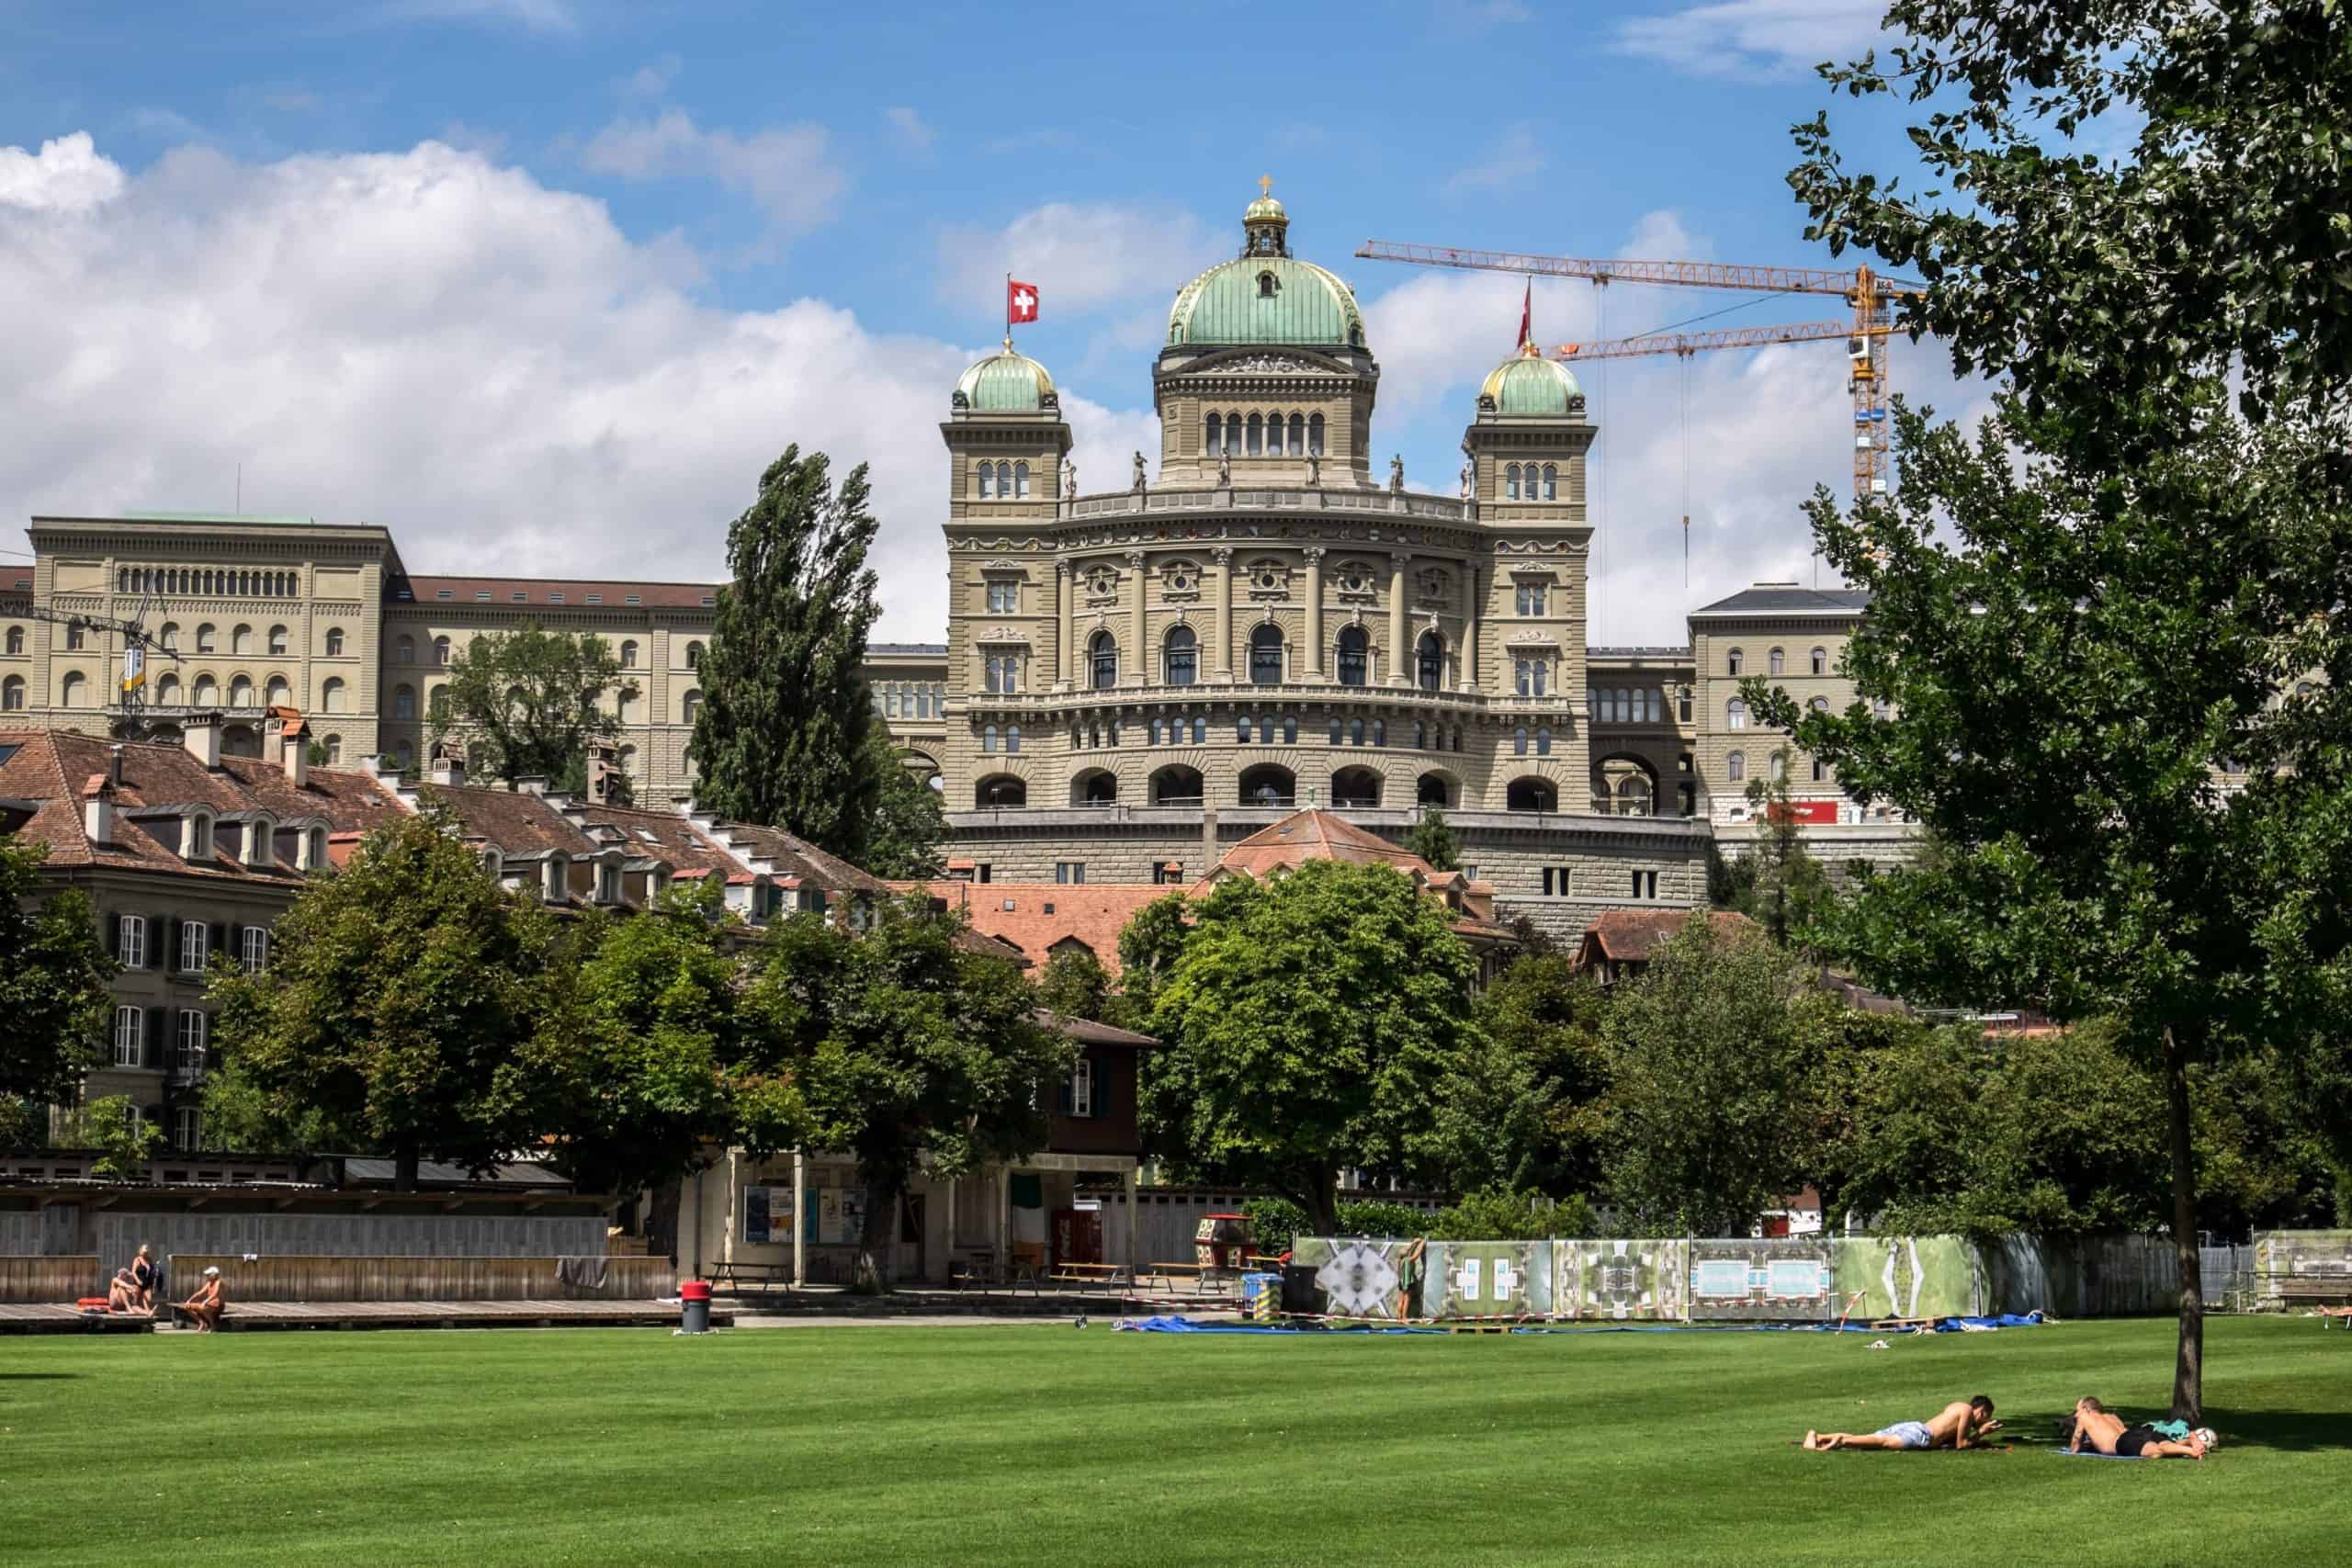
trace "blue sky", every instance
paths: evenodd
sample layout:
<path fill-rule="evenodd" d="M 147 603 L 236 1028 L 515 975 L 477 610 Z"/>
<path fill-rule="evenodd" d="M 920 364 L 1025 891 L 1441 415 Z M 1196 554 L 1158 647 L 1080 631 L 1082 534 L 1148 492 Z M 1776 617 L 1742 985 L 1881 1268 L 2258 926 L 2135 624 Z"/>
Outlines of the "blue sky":
<path fill-rule="evenodd" d="M 725 527 L 765 459 L 790 439 L 875 465 L 890 636 L 937 636 L 944 581 L 937 528 L 945 479 L 935 427 L 956 368 L 992 340 L 1006 268 L 1041 287 L 1045 318 L 1020 336 L 1067 389 L 1085 488 L 1116 484 L 1150 428 L 1148 368 L 1170 295 L 1195 269 L 1229 253 L 1261 172 L 1291 208 L 1294 248 L 1355 284 L 1385 371 L 1375 441 L 1404 455 L 1414 484 L 1449 491 L 1476 380 L 1511 346 L 1520 284 L 1354 260 L 1365 237 L 1564 254 L 1823 264 L 1785 187 L 1789 124 L 1829 102 L 1808 63 L 1870 45 L 1875 6 L 1834 0 L 1743 0 L 1654 7 L 1502 4 L 1152 7 L 795 7 L 526 0 L 401 0 L 347 6 L 56 6 L 0 4 L 0 287 L 38 302 L 30 344 L 0 372 L 0 417 L 36 438 L 0 454 L 0 507 L 27 512 L 228 504 L 242 463 L 249 508 L 390 523 L 418 568 L 716 576 Z M 1797 502 L 1845 475 L 1842 362 L 1833 344 L 1585 368 L 1607 464 L 1597 637 L 1672 640 L 1683 608 L 1753 579 L 1810 572 Z M 1835 315 L 1836 303 L 1620 288 L 1538 285 L 1538 339 L 1617 335 L 1737 305 L 1715 325 Z M 1940 402 L 1973 398 L 1929 346 L 1898 351 L 1897 381 Z M 1899 122 L 1835 105 L 1854 155 L 1896 167 Z M 1679 558 L 1686 475 L 1694 530 L 1689 590 Z"/>

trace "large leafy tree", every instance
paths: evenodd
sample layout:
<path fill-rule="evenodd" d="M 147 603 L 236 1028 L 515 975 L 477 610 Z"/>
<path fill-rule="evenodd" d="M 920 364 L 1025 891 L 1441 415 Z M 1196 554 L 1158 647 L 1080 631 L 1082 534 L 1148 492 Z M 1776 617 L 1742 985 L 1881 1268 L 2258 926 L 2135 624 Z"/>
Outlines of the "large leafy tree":
<path fill-rule="evenodd" d="M 946 831 L 942 795 L 907 768 L 884 720 L 876 716 L 871 721 L 861 765 L 875 780 L 870 818 L 864 833 L 864 845 L 859 863 L 877 876 L 897 880 L 927 880 L 938 877 L 944 868 L 939 847 Z"/>
<path fill-rule="evenodd" d="M 40 873 L 46 848 L 0 836 L 0 1096 L 34 1102 L 72 1102 L 85 1073 L 98 1062 L 110 1005 L 107 983 L 116 971 L 98 939 L 96 919 L 86 897 L 76 889 L 42 890 Z M 19 1138 L 30 1139 L 38 1117 L 13 1117 Z"/>
<path fill-rule="evenodd" d="M 223 1082 L 245 1101 L 233 1110 L 285 1127 L 309 1123 L 338 1148 L 393 1155 L 398 1185 L 412 1189 L 424 1156 L 483 1168 L 515 1152 L 533 1130 L 520 1066 L 549 994 L 559 937 L 551 916 L 504 893 L 484 872 L 439 812 L 396 819 L 370 834 L 345 869 L 307 887 L 276 926 L 270 964 L 256 976 L 217 959 L 209 993 L 220 1002 L 214 1042 L 229 1070 Z"/>
<path fill-rule="evenodd" d="M 1812 510 L 1824 554 L 1874 599 L 1849 660 L 1863 694 L 1900 705 L 1893 724 L 1857 711 L 1804 718 L 1798 740 L 1838 765 L 1848 789 L 1905 806 L 1948 841 L 1941 865 L 1880 879 L 1852 910 L 1846 941 L 1878 977 L 1922 996 L 2032 1001 L 2067 1018 L 2109 1013 L 2165 1085 L 2171 1217 L 2182 1282 L 2173 1412 L 2201 1414 L 2202 1333 L 2190 1070 L 2201 1060 L 2268 1046 L 2305 1078 L 2307 1102 L 2341 1119 L 2352 1095 L 2345 1048 L 2352 928 L 2338 892 L 2352 863 L 2352 803 L 2342 755 L 2351 462 L 2341 439 L 2352 354 L 2345 129 L 2352 118 L 2352 17 L 2329 0 L 2122 0 L 2075 9 L 1973 0 L 1897 0 L 1889 25 L 1908 37 L 1889 70 L 1871 61 L 1826 73 L 1840 88 L 1920 105 L 1912 137 L 1937 186 L 1920 193 L 1843 165 L 1825 117 L 1801 128 L 1792 185 L 1832 248 L 1858 245 L 1927 283 L 1905 318 L 1949 342 L 1960 369 L 2007 378 L 2007 396 L 1983 447 L 1900 417 L 1901 491 L 1842 521 L 1823 499 Z M 2087 154 L 2077 136 L 2122 130 L 2130 141 L 2118 157 Z M 2253 770 L 2242 794 L 2217 786 L 2224 761 Z"/>
<path fill-rule="evenodd" d="M 1437 1162 L 1435 1093 L 1476 1036 L 1470 995 L 1476 965 L 1440 905 L 1391 868 L 1313 861 L 1270 882 L 1230 877 L 1193 907 L 1194 923 L 1156 993 L 1151 1029 L 1164 1043 L 1145 1060 L 1144 1111 L 1155 1136 L 1184 1164 L 1219 1179 L 1268 1187 L 1297 1201 L 1325 1235 L 1333 1224 L 1336 1179 L 1348 1167 L 1391 1174 L 1423 1173 Z"/>
<path fill-rule="evenodd" d="M 1773 1201 L 1797 1191 L 1809 1174 L 1815 1123 L 1813 1036 L 1801 1017 L 1802 972 L 1787 953 L 1753 928 L 1696 914 L 1654 954 L 1644 974 L 1617 986 L 1603 1027 L 1610 1064 L 1611 1140 L 1605 1163 L 1611 1194 L 1645 1228 L 1701 1235 L 1743 1235 Z"/>
<path fill-rule="evenodd" d="M 750 1004 L 806 1098 L 815 1143 L 855 1155 L 868 1201 L 857 1277 L 877 1290 L 888 1283 L 887 1260 L 902 1199 L 919 1168 L 944 1178 L 970 1174 L 989 1162 L 1023 1158 L 1045 1145 L 1054 1081 L 1071 1070 L 1069 1041 L 1036 1021 L 1035 988 L 1011 961 L 975 953 L 963 944 L 964 918 L 918 897 L 884 902 L 863 935 L 817 914 L 799 914 L 771 928 Z"/>
<path fill-rule="evenodd" d="M 511 633 L 488 633 L 475 638 L 451 659 L 447 682 L 430 708 L 432 738 L 462 742 L 470 775 L 514 784 L 517 779 L 535 776 L 556 781 L 583 779 L 587 748 L 591 741 L 613 742 L 619 733 L 618 703 L 635 699 L 639 691 L 603 637 L 591 632 L 566 633 L 526 623 Z"/>
<path fill-rule="evenodd" d="M 1437 1126 L 1448 1187 L 1464 1193 L 1494 1187 L 1536 1190 L 1556 1197 L 1590 1193 L 1600 1185 L 1600 1153 L 1607 1130 L 1608 1061 L 1600 1032 L 1603 1008 L 1600 989 L 1563 954 L 1544 953 L 1514 961 L 1477 997 L 1475 1014 L 1483 1037 L 1471 1044 L 1438 1095 Z"/>
<path fill-rule="evenodd" d="M 899 765 L 870 745 L 871 701 L 862 671 L 868 634 L 878 615 L 876 575 L 866 562 L 878 525 L 869 509 L 865 468 L 855 467 L 835 491 L 825 454 L 802 455 L 794 445 L 765 469 L 753 503 L 729 526 L 729 583 L 719 589 L 712 642 L 702 666 L 704 698 L 688 750 L 699 771 L 698 803 L 724 818 L 780 827 L 847 859 L 862 861 L 884 781 Z"/>
<path fill-rule="evenodd" d="M 1458 841 L 1441 807 L 1428 807 L 1407 840 L 1406 848 L 1439 871 L 1457 871 L 1460 865 Z"/>

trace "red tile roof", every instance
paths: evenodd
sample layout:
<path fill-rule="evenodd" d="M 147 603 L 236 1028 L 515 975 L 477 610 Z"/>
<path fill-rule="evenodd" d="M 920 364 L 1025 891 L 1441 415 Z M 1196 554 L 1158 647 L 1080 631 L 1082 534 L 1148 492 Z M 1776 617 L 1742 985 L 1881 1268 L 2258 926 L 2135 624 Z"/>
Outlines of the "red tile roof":
<path fill-rule="evenodd" d="M 398 603 L 398 591 L 405 585 L 417 604 L 446 603 L 515 608 L 551 607 L 567 610 L 583 607 L 708 608 L 705 601 L 716 595 L 716 584 L 697 583 L 535 579 L 531 578 L 414 576 L 389 581 L 387 588 Z M 589 607 L 588 595 L 600 595 L 600 604 Z M 445 589 L 451 596 L 446 601 L 438 597 Z M 629 595 L 637 595 L 637 604 L 629 604 Z"/>
<path fill-rule="evenodd" d="M 1235 844 L 1193 890 L 1198 896 L 1227 875 L 1243 872 L 1261 878 L 1315 861 L 1385 865 L 1416 880 L 1443 900 L 1455 914 L 1454 930 L 1468 940 L 1497 942 L 1510 940 L 1507 927 L 1496 918 L 1490 886 L 1469 880 L 1457 872 L 1441 871 L 1410 852 L 1330 812 L 1308 807 L 1294 813 Z"/>
<path fill-rule="evenodd" d="M 1179 889 L 1145 884 L 978 883 L 952 879 L 894 885 L 909 890 L 923 891 L 967 912 L 973 931 L 1008 945 L 1042 968 L 1057 943 L 1073 940 L 1083 942 L 1112 975 L 1119 970 L 1118 935 L 1143 907 Z"/>
<path fill-rule="evenodd" d="M 556 851 L 576 859 L 593 856 L 603 847 L 570 820 L 545 797 L 524 791 L 472 785 L 452 786 L 425 784 L 416 790 L 421 805 L 444 805 L 453 812 L 467 836 L 493 845 L 505 856 L 513 857 Z"/>
<path fill-rule="evenodd" d="M 1699 911 L 1685 909 L 1619 908 L 1601 911 L 1589 926 L 1579 951 L 1580 961 L 1592 953 L 1613 962 L 1647 962 L 1655 948 L 1671 939 Z M 1707 914 L 1719 937 L 1758 929 L 1747 917 L 1733 911 L 1713 911 Z"/>

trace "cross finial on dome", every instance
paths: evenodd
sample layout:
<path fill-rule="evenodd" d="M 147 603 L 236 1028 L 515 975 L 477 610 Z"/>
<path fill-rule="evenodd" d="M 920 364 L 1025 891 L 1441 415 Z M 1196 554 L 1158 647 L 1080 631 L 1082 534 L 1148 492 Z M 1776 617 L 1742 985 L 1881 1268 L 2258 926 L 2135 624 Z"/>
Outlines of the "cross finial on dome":
<path fill-rule="evenodd" d="M 1261 174 L 1259 180 L 1261 191 L 1261 196 L 1270 196 L 1271 192 L 1272 179 L 1270 175 Z"/>

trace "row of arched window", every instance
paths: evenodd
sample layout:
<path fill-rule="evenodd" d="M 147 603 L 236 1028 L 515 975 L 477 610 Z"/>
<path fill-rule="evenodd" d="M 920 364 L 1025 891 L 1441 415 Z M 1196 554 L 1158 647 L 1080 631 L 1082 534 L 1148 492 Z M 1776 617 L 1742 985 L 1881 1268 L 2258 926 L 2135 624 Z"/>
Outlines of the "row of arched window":
<path fill-rule="evenodd" d="M 998 726 L 989 723 L 982 728 L 980 750 L 984 753 L 996 753 L 1001 747 L 1005 753 L 1018 753 L 1021 749 L 1021 728 L 1017 725 L 1009 726 L 1001 731 Z"/>
<path fill-rule="evenodd" d="M 1180 623 L 1168 630 L 1161 644 L 1161 683 L 1172 686 L 1193 686 L 1200 679 L 1200 643 L 1191 626 Z M 1281 629 L 1263 623 L 1250 632 L 1248 668 L 1252 684 L 1274 685 L 1285 679 L 1286 651 Z M 1334 674 L 1339 684 L 1362 687 L 1369 683 L 1371 669 L 1368 632 L 1362 626 L 1343 626 L 1334 639 Z M 1086 664 L 1090 687 L 1100 690 L 1114 689 L 1119 680 L 1119 648 L 1114 635 L 1105 630 L 1094 633 L 1088 642 Z M 1415 674 L 1420 690 L 1440 691 L 1445 675 L 1446 657 L 1443 640 L 1434 631 L 1423 633 L 1417 645 Z M 1015 684 L 999 684 L 994 661 L 1001 656 L 1009 662 L 1001 679 L 1014 680 L 1010 665 L 1013 656 L 989 655 L 989 692 L 1016 691 Z"/>
<path fill-rule="evenodd" d="M 184 568 L 130 567 L 118 569 L 117 592 L 124 593 L 159 593 L 254 597 L 294 598 L 300 592 L 299 573 L 289 570 L 260 570 Z"/>
<path fill-rule="evenodd" d="M 1555 465 L 1516 464 L 1506 465 L 1504 478 L 1505 498 L 1510 500 L 1551 501 L 1557 499 L 1557 472 Z"/>
<path fill-rule="evenodd" d="M 264 649 L 258 650 L 281 657 L 290 653 L 290 631 L 285 625 L 274 625 L 267 628 Z M 220 652 L 218 629 L 210 623 L 201 623 L 195 627 L 192 651 L 201 654 Z M 228 650 L 231 654 L 246 655 L 254 653 L 255 634 L 250 626 L 238 625 L 230 631 Z M 160 647 L 175 651 L 179 650 L 181 629 L 177 623 L 166 622 L 160 626 L 155 640 Z M 329 656 L 341 656 L 345 649 L 345 633 L 339 626 L 329 626 L 324 633 L 324 651 Z M 80 626 L 68 627 L 68 649 L 83 647 Z"/>
<path fill-rule="evenodd" d="M 1237 781 L 1237 798 L 1243 806 L 1287 808 L 1299 803 L 1295 773 L 1276 763 L 1259 763 L 1242 771 Z M 1367 767 L 1351 766 L 1336 770 L 1329 779 L 1329 802 L 1338 807 L 1368 809 L 1381 807 L 1386 782 L 1379 772 Z M 1153 806 L 1195 806 L 1205 800 L 1205 784 L 1200 771 L 1186 764 L 1172 764 L 1154 772 L 1147 785 L 1147 799 Z M 1027 806 L 1028 782 L 1012 774 L 993 774 L 976 782 L 973 804 L 982 809 L 1019 808 Z M 1514 811 L 1556 811 L 1558 792 L 1554 782 L 1531 774 L 1510 782 L 1506 791 L 1506 808 Z M 1080 807 L 1114 805 L 1118 801 L 1119 783 L 1114 774 L 1098 770 L 1080 774 L 1070 785 L 1069 804 Z M 1458 804 L 1458 784 L 1443 773 L 1422 773 L 1414 784 L 1416 804 L 1449 807 Z"/>
<path fill-rule="evenodd" d="M 618 665 L 625 670 L 642 670 L 640 644 L 634 639 L 625 639 L 618 643 L 616 651 Z M 395 664 L 414 664 L 417 660 L 418 646 L 415 637 L 404 634 L 393 639 L 392 659 Z M 452 660 L 455 647 L 450 637 L 443 635 L 433 637 L 429 650 L 433 665 L 447 667 Z M 703 642 L 694 639 L 684 644 L 683 667 L 690 671 L 699 670 L 706 649 Z M 339 627 L 328 629 L 326 652 L 332 656 L 343 653 L 343 634 Z M 209 627 L 199 628 L 199 651 L 209 651 L 201 643 Z"/>
<path fill-rule="evenodd" d="M 1829 656 L 1826 648 L 1815 646 L 1808 654 L 1808 672 L 1815 677 L 1830 674 Z M 1767 673 L 1775 677 L 1786 674 L 1787 656 L 1783 648 L 1772 647 L 1767 651 Z M 1735 677 L 1746 674 L 1744 648 L 1733 647 L 1726 651 L 1726 673 Z"/>
<path fill-rule="evenodd" d="M 1289 457 L 1319 456 L 1325 452 L 1325 423 L 1323 414 L 1231 413 L 1208 412 L 1204 420 L 1204 452 L 1209 456 Z"/>
<path fill-rule="evenodd" d="M 1027 461 L 983 461 L 976 465 L 973 476 L 973 494 L 979 499 L 1028 499 L 1031 493 L 1031 470 Z"/>
<path fill-rule="evenodd" d="M 1549 726 L 1535 727 L 1531 733 L 1529 727 L 1520 726 L 1513 729 L 1513 755 L 1529 756 L 1532 738 L 1534 756 L 1547 756 L 1551 754 L 1553 740 L 1553 731 Z"/>

